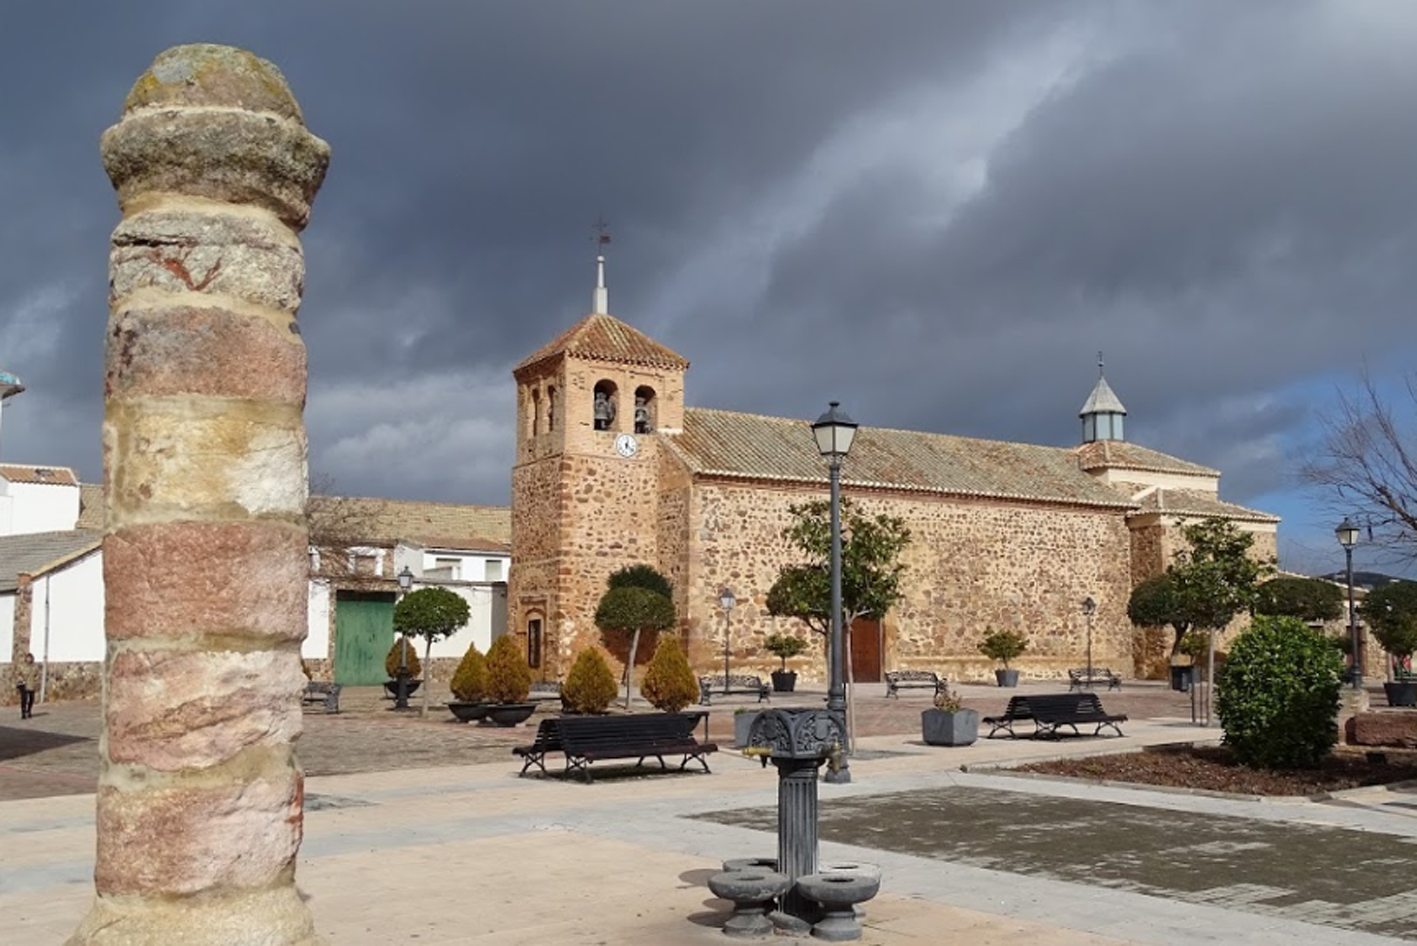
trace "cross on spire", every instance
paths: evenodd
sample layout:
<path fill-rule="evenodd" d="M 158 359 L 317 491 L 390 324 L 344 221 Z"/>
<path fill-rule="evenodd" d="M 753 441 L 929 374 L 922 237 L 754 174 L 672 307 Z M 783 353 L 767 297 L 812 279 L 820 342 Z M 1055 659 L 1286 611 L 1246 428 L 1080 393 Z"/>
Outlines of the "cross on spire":
<path fill-rule="evenodd" d="M 1105 364 L 1103 356 L 1103 352 L 1099 349 L 1098 354 L 1098 358 L 1099 378 L 1103 377 L 1105 374 Z"/>

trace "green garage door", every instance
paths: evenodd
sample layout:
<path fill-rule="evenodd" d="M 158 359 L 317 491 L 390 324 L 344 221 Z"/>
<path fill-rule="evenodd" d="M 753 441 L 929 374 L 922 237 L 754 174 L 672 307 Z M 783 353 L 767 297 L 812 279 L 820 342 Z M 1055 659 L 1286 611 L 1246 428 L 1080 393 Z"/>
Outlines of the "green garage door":
<path fill-rule="evenodd" d="M 336 611 L 334 681 L 344 685 L 378 685 L 388 679 L 384 666 L 384 658 L 393 642 L 393 620 L 394 596 L 390 594 L 337 592 Z"/>

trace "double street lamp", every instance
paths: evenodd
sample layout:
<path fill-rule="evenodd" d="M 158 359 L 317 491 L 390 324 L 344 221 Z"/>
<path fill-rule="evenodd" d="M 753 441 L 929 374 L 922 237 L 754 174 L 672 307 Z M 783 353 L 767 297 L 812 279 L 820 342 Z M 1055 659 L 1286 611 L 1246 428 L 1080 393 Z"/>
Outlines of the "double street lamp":
<path fill-rule="evenodd" d="M 396 686 L 397 691 L 396 696 L 395 709 L 399 710 L 408 709 L 407 639 L 405 635 L 400 637 L 399 670 Z M 400 597 L 408 592 L 412 584 L 414 575 L 406 564 L 403 569 L 396 575 Z"/>
<path fill-rule="evenodd" d="M 723 682 L 724 694 L 728 696 L 730 683 L 729 677 L 731 623 L 731 611 L 736 603 L 736 599 L 732 591 L 725 586 L 719 593 L 719 603 L 725 614 L 724 651 L 724 677 Z"/>
<path fill-rule="evenodd" d="M 838 717 L 844 741 L 840 768 L 826 772 L 825 781 L 846 784 L 851 780 L 845 753 L 849 744 L 846 727 L 846 706 L 844 676 L 844 640 L 842 592 L 842 563 L 840 507 L 840 464 L 850 450 L 858 425 L 839 409 L 839 401 L 829 403 L 829 410 L 811 425 L 819 451 L 829 464 L 830 499 L 830 608 L 830 642 L 829 681 L 827 709 Z"/>
<path fill-rule="evenodd" d="M 1353 690 L 1361 690 L 1363 685 L 1359 633 L 1354 607 L 1353 550 L 1359 540 L 1360 529 L 1346 516 L 1335 530 L 1336 537 L 1345 551 L 1348 605 L 1348 621 L 1352 652 L 1351 683 Z"/>

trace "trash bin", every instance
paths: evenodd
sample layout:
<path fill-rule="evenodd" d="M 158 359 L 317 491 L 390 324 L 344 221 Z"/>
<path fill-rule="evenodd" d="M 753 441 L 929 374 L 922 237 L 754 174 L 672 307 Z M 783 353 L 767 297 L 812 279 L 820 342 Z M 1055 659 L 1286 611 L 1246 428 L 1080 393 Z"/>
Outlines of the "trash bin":
<path fill-rule="evenodd" d="M 1183 692 L 1188 692 L 1194 679 L 1195 667 L 1190 665 L 1178 666 L 1172 665 L 1170 669 L 1171 679 L 1171 689 Z"/>

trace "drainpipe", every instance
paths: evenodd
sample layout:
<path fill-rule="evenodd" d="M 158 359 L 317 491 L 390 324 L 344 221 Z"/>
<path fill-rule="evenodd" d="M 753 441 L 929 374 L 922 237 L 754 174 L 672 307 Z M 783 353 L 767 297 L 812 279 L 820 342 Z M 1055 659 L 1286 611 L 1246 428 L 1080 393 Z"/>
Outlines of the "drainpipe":
<path fill-rule="evenodd" d="M 41 704 L 47 702 L 47 689 L 49 654 L 50 626 L 50 575 L 45 574 L 45 583 L 44 625 L 40 688 L 39 693 L 39 700 Z"/>

